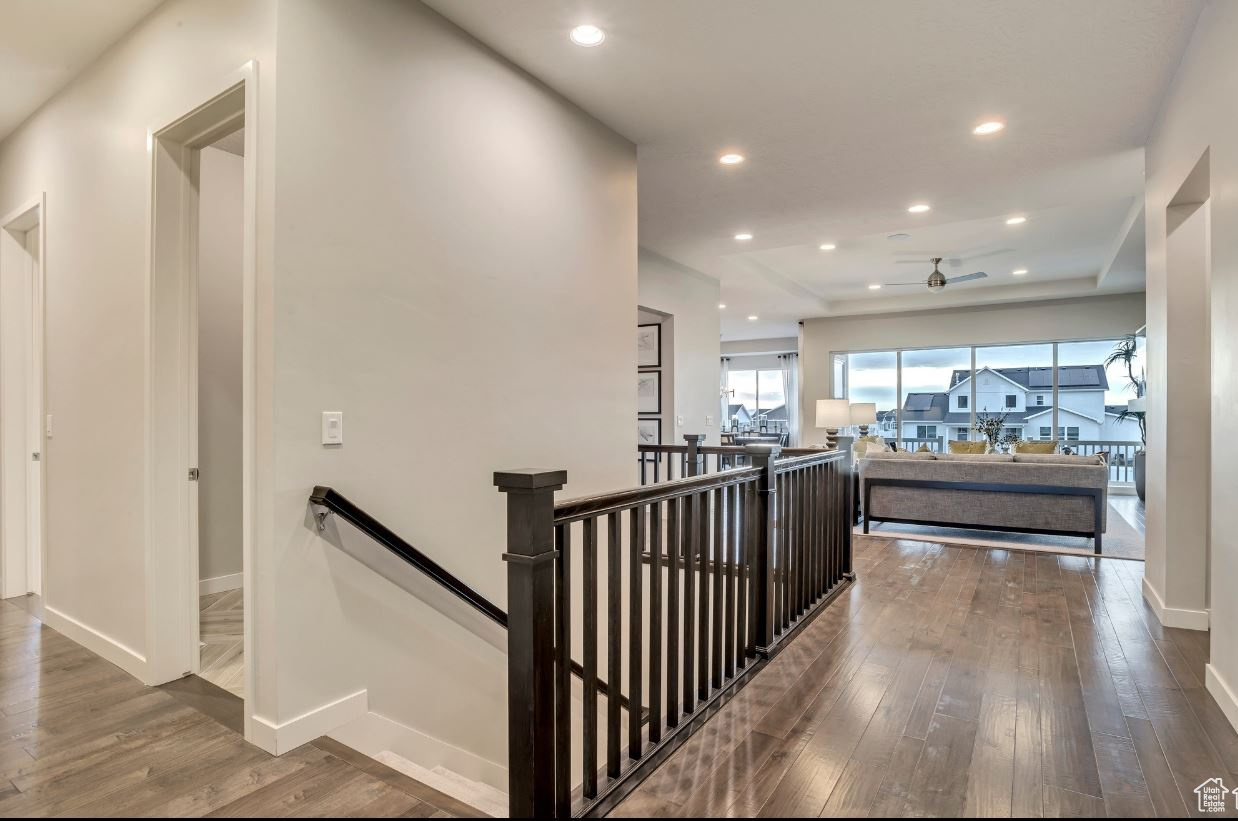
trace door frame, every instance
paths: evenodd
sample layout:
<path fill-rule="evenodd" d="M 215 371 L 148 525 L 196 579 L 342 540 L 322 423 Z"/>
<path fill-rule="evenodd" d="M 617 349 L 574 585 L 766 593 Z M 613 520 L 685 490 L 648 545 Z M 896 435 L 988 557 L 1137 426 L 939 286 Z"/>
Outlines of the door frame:
<path fill-rule="evenodd" d="M 147 130 L 149 187 L 145 360 L 147 458 L 145 488 L 147 589 L 147 681 L 152 684 L 164 683 L 199 670 L 197 484 L 189 479 L 189 469 L 197 466 L 197 281 L 198 151 L 242 122 L 245 129 L 245 159 L 243 177 L 242 330 L 242 551 L 245 665 L 245 701 L 251 706 L 254 686 L 252 557 L 255 531 L 256 417 L 257 188 L 258 140 L 257 62 L 253 60 L 199 92 Z"/>
<path fill-rule="evenodd" d="M 21 416 L 24 421 L 18 436 L 0 428 L 0 458 L 6 462 L 11 451 L 18 450 L 23 468 L 19 478 L 10 474 L 7 465 L 0 472 L 0 498 L 4 515 L 0 517 L 0 576 L 3 582 L 0 596 L 5 598 L 33 593 L 44 594 L 46 579 L 46 539 L 45 356 L 45 317 L 44 300 L 46 257 L 46 194 L 40 193 L 0 219 L 0 281 L 5 292 L 9 291 L 8 282 L 14 276 L 22 277 L 23 314 L 29 318 L 25 369 L 21 376 L 23 391 Z M 21 482 L 20 499 L 13 504 L 23 509 L 16 532 L 7 526 L 14 478 Z M 4 372 L 0 382 L 0 406 L 6 414 L 12 411 L 8 406 L 13 374 Z M 2 249 L 15 247 L 17 231 L 24 237 L 18 258 Z M 33 231 L 37 242 L 37 257 L 32 256 L 27 245 Z"/>

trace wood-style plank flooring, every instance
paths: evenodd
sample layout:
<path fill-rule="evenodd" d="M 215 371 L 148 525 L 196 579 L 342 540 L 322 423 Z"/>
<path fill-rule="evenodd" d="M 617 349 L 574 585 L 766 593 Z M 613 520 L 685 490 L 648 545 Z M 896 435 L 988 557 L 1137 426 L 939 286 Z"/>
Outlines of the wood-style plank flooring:
<path fill-rule="evenodd" d="M 161 688 L 150 688 L 40 622 L 25 608 L 0 600 L 0 817 L 53 816 L 300 816 L 425 817 L 478 816 L 478 812 L 387 767 L 325 738 L 276 758 L 245 742 L 240 735 Z"/>
<path fill-rule="evenodd" d="M 201 643 L 199 676 L 239 697 L 244 697 L 243 589 L 235 589 L 201 596 L 199 602 L 200 641 Z"/>
<path fill-rule="evenodd" d="M 622 816 L 936 816 L 1027 817 L 1182 816 L 1196 813 L 1195 787 L 1213 776 L 1238 787 L 1238 738 L 1203 685 L 1208 634 L 1163 628 L 1142 601 L 1140 562 L 857 537 L 857 581 L 613 812 Z"/>

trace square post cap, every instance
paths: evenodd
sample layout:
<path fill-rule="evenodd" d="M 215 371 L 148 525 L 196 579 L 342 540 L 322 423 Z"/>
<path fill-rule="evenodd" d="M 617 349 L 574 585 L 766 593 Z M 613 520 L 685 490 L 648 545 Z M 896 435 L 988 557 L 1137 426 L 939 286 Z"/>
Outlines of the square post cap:
<path fill-rule="evenodd" d="M 744 444 L 745 453 L 754 456 L 765 456 L 769 458 L 777 458 L 781 452 L 781 445 L 776 444 L 756 443 Z"/>
<path fill-rule="evenodd" d="M 495 471 L 494 476 L 494 485 L 504 492 L 509 491 L 526 491 L 550 489 L 558 490 L 566 483 L 566 471 L 527 468 L 504 471 Z"/>

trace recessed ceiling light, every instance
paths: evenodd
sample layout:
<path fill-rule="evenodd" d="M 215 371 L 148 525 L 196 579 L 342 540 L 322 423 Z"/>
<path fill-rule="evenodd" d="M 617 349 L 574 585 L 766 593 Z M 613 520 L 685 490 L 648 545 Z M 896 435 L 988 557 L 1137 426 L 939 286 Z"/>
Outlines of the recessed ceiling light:
<path fill-rule="evenodd" d="M 741 164 L 745 161 L 744 155 L 737 153 L 727 153 L 719 157 L 719 163 L 725 165 L 729 166 Z"/>
<path fill-rule="evenodd" d="M 753 234 L 745 232 L 741 232 L 734 235 L 735 240 L 743 241 L 747 241 L 753 239 Z"/>
<path fill-rule="evenodd" d="M 749 321 L 755 321 L 759 319 L 760 318 L 756 315 L 749 315 L 748 318 Z"/>
<path fill-rule="evenodd" d="M 1025 223 L 1027 221 L 1027 217 L 1023 216 L 1015 216 L 1007 219 L 1006 222 L 1007 225 L 1017 225 Z"/>
<path fill-rule="evenodd" d="M 727 307 L 725 303 L 719 303 L 718 308 L 720 309 L 724 309 Z"/>
<path fill-rule="evenodd" d="M 867 286 L 869 290 L 879 290 L 883 287 L 882 286 L 881 284 L 871 284 Z"/>
<path fill-rule="evenodd" d="M 998 121 L 989 121 L 977 125 L 973 130 L 973 134 L 981 136 L 992 135 L 1005 129 L 1005 123 Z"/>
<path fill-rule="evenodd" d="M 906 233 L 895 233 L 887 236 L 887 239 L 893 241 L 897 241 L 909 239 L 911 235 Z"/>
<path fill-rule="evenodd" d="M 599 45 L 604 41 L 606 36 L 604 31 L 600 28 L 594 25 L 588 24 L 583 24 L 572 29 L 569 36 L 572 41 L 576 44 L 585 47 L 591 47 Z"/>
<path fill-rule="evenodd" d="M 1028 274 L 1028 269 L 1020 268 L 1012 271 L 1012 276 L 1022 276 Z"/>
<path fill-rule="evenodd" d="M 819 250 L 826 251 L 831 251 L 836 249 L 836 244 L 832 243 L 824 243 L 819 246 Z"/>
<path fill-rule="evenodd" d="M 907 209 L 909 213 L 922 213 L 930 211 L 930 205 L 921 203 L 919 204 L 913 204 Z"/>

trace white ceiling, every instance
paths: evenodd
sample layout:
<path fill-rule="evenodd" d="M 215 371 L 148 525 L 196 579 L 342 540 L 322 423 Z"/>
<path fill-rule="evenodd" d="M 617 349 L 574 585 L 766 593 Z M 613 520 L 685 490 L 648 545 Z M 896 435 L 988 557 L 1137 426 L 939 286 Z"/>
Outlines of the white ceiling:
<path fill-rule="evenodd" d="M 3 80 L 3 92 L 0 96 L 0 140 L 5 137 L 41 105 L 132 28 L 163 0 L 3 0 L 0 10 L 0 76 Z"/>
<path fill-rule="evenodd" d="M 670 2 L 619 0 L 426 0 L 429 4 L 638 145 L 641 246 L 722 280 L 724 339 L 793 335 L 798 318 L 1142 289 L 1142 147 L 1202 4 L 1177 0 L 955 0 L 929 3 L 904 0 L 677 0 Z M 867 290 L 869 282 L 923 279 L 932 267 L 896 263 L 932 255 L 966 260 L 947 275 L 986 269 L 990 278 L 932 293 L 908 288 Z M 569 43 L 567 32 L 580 22 L 596 23 L 607 31 L 606 43 L 588 50 Z M 1004 134 L 982 139 L 969 133 L 975 124 L 994 117 L 1009 123 Z M 715 159 L 729 149 L 748 155 L 742 167 L 722 168 Z M 908 215 L 906 207 L 919 200 L 933 204 L 929 214 Z M 1009 228 L 1005 217 L 1026 214 L 1027 224 Z M 756 234 L 748 244 L 731 239 L 740 230 Z M 902 243 L 884 239 L 893 231 L 912 234 Z M 833 253 L 816 249 L 827 240 L 839 245 Z M 1017 266 L 1030 269 L 1023 279 L 1009 276 Z"/>

